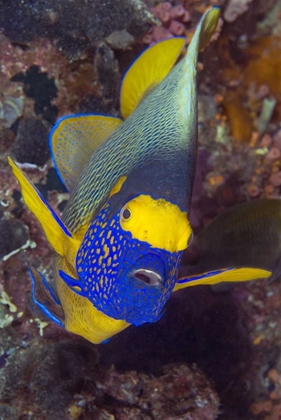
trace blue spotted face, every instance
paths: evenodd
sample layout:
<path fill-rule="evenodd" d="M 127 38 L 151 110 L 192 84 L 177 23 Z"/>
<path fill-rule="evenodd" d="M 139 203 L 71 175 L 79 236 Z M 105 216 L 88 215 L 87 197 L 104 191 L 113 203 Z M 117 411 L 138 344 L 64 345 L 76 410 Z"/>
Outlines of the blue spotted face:
<path fill-rule="evenodd" d="M 176 280 L 182 252 L 171 252 L 151 246 L 148 242 L 135 238 L 129 230 L 124 230 L 120 221 L 122 217 L 126 219 L 129 215 L 124 208 L 120 209 L 114 214 L 110 214 L 110 205 L 106 204 L 90 225 L 86 233 L 76 258 L 76 268 L 78 280 L 72 278 L 60 270 L 60 276 L 72 290 L 90 300 L 96 308 L 114 319 L 121 319 L 131 324 L 140 325 L 146 322 L 155 322 L 160 318 L 163 312 L 163 308 L 172 293 Z"/>

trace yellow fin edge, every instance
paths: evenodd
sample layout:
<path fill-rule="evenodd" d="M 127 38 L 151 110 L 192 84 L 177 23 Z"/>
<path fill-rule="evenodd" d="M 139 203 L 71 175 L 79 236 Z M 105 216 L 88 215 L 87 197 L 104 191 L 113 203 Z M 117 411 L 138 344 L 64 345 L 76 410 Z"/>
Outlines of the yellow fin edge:
<path fill-rule="evenodd" d="M 121 113 L 124 119 L 128 118 L 130 114 L 134 111 L 144 96 L 164 79 L 173 67 L 181 52 L 185 44 L 185 38 L 171 38 L 159 42 L 148 48 L 137 58 L 125 74 L 121 88 L 120 101 Z"/>
<path fill-rule="evenodd" d="M 80 244 L 51 208 L 34 185 L 9 156 L 8 157 L 8 162 L 12 170 L 15 177 L 20 185 L 23 198 L 27 206 L 40 223 L 51 246 L 60 256 L 65 256 L 70 254 L 69 250 L 72 249 L 71 254 L 76 253 Z"/>
<path fill-rule="evenodd" d="M 271 276 L 272 272 L 267 270 L 256 268 L 243 267 L 243 268 L 226 269 L 203 273 L 197 275 L 193 275 L 189 277 L 183 278 L 178 279 L 173 291 L 176 291 L 188 287 L 203 285 L 212 285 L 223 282 L 242 282 L 265 278 L 265 279 Z M 196 277 L 195 281 L 193 279 Z"/>

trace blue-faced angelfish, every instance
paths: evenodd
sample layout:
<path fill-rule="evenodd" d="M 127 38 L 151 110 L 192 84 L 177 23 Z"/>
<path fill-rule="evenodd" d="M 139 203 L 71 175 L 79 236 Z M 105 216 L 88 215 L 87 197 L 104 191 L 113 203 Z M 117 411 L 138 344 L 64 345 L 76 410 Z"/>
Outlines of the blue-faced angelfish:
<path fill-rule="evenodd" d="M 258 279 L 268 279 L 273 280 L 281 276 L 281 199 L 263 199 L 236 205 L 220 215 L 197 235 L 189 248 L 184 251 L 178 279 L 174 290 L 197 285 L 215 285 L 222 282 L 232 282 L 236 283 Z"/>
<path fill-rule="evenodd" d="M 197 143 L 197 104 L 196 71 L 198 51 L 205 47 L 216 28 L 220 10 L 214 7 L 203 16 L 189 46 L 186 56 L 172 69 L 184 45 L 184 39 L 176 38 L 163 41 L 147 50 L 137 59 L 125 75 L 121 90 L 121 112 L 124 119 L 95 115 L 76 115 L 63 118 L 56 125 L 50 134 L 50 143 L 55 165 L 62 180 L 68 189 L 70 196 L 61 221 L 28 179 L 10 158 L 9 162 L 20 185 L 25 203 L 41 224 L 48 240 L 56 253 L 54 264 L 55 278 L 54 284 L 48 283 L 42 274 L 31 268 L 34 299 L 49 317 L 68 330 L 94 343 L 100 343 L 129 326 L 157 321 L 163 315 L 163 309 L 175 286 L 183 250 L 187 247 L 192 237 L 192 230 L 188 219 L 194 174 Z"/>

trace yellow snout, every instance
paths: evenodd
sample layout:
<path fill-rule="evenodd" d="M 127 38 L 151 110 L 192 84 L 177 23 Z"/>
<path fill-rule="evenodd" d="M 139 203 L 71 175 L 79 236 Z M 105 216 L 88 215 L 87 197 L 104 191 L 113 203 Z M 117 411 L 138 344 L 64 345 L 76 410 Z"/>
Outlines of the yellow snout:
<path fill-rule="evenodd" d="M 140 241 L 144 241 L 156 248 L 164 249 L 170 252 L 175 252 L 183 250 L 187 247 L 192 234 L 192 230 L 189 223 L 187 213 L 180 210 L 178 206 L 169 202 L 164 199 L 154 199 L 147 195 L 140 195 L 127 203 L 122 209 L 120 219 L 120 223 L 123 229 L 131 232 L 132 236 Z"/>

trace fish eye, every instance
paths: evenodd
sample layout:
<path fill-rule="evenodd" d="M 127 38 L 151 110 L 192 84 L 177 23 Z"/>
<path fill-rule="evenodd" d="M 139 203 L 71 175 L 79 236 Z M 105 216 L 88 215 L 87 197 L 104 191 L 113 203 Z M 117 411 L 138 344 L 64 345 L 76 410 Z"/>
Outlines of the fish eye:
<path fill-rule="evenodd" d="M 131 211 L 126 207 L 125 207 L 122 212 L 122 218 L 126 220 L 130 219 L 131 217 Z"/>

